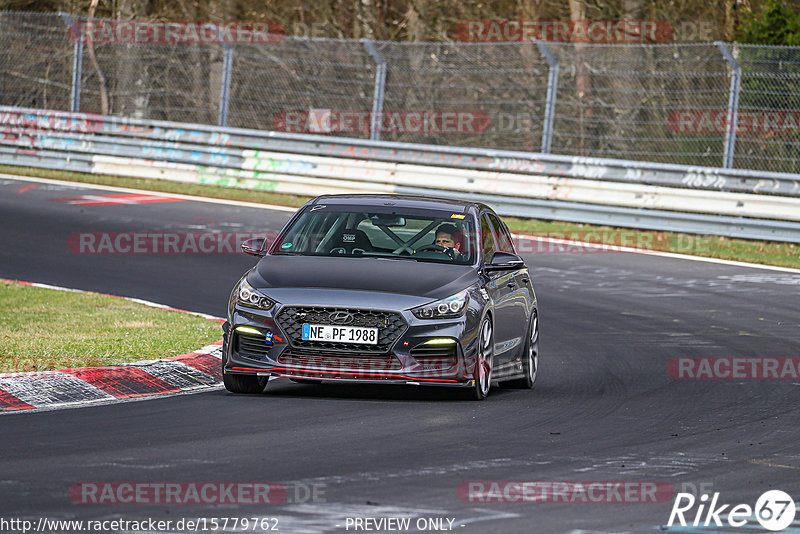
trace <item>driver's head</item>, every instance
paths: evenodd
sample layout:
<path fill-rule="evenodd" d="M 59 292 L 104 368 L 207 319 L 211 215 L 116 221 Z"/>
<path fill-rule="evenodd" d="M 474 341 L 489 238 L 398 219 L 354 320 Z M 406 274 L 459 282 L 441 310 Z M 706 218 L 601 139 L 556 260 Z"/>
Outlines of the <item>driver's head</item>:
<path fill-rule="evenodd" d="M 454 240 L 454 239 L 459 230 L 454 225 L 446 223 L 438 227 L 436 231 L 434 243 L 433 244 L 447 248 L 452 248 L 456 250 L 460 250 L 460 244 Z"/>

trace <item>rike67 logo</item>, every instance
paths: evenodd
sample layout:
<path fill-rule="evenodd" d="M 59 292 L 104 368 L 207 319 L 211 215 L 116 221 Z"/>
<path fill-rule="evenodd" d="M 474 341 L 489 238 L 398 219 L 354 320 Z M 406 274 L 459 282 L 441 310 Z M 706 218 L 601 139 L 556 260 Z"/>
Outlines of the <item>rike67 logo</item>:
<path fill-rule="evenodd" d="M 760 496 L 753 507 L 747 504 L 723 504 L 719 502 L 720 493 L 715 491 L 709 503 L 709 494 L 703 494 L 698 499 L 690 493 L 678 493 L 671 511 L 667 527 L 671 527 L 676 521 L 681 526 L 705 527 L 714 526 L 720 527 L 724 526 L 743 527 L 753 520 L 757 521 L 762 528 L 771 531 L 781 531 L 790 526 L 794 520 L 796 512 L 795 503 L 790 495 L 780 490 L 769 490 Z M 696 509 L 693 513 L 696 504 Z"/>

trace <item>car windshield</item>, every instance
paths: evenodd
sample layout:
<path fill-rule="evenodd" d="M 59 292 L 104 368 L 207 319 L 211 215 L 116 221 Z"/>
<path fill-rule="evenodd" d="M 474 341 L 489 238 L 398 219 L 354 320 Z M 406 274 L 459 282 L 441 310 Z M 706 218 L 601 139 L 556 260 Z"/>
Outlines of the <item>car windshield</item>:
<path fill-rule="evenodd" d="M 315 205 L 300 215 L 271 248 L 272 254 L 285 255 L 361 257 L 415 260 L 419 261 L 460 264 L 474 264 L 477 255 L 475 225 L 472 216 L 461 212 L 451 212 L 415 209 L 364 207 L 322 206 Z"/>

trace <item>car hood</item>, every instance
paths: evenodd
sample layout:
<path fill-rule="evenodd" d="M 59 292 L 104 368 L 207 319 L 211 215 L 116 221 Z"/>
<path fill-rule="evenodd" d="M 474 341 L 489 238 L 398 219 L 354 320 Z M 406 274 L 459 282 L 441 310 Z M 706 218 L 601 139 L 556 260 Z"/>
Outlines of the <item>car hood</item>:
<path fill-rule="evenodd" d="M 392 259 L 316 257 L 268 255 L 261 259 L 255 268 L 248 276 L 248 282 L 255 288 L 316 288 L 363 291 L 400 294 L 432 300 L 447 297 L 470 286 L 478 280 L 477 268 L 469 266 Z"/>

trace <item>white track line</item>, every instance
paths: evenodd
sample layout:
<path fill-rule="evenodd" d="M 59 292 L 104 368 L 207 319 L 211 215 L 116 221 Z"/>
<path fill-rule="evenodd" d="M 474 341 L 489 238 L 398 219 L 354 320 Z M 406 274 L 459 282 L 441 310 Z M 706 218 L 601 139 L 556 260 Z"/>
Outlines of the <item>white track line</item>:
<path fill-rule="evenodd" d="M 156 191 L 78 182 L 14 175 L 0 174 L 0 178 L 21 181 L 41 183 L 55 185 L 61 185 L 81 189 L 87 189 L 104 190 L 127 193 L 141 194 L 145 194 L 149 196 L 163 196 L 187 200 L 210 203 L 272 210 L 276 211 L 295 212 L 298 208 L 241 201 L 203 197 Z"/>
<path fill-rule="evenodd" d="M 141 304 L 150 307 L 194 315 L 203 318 L 218 321 L 225 319 L 204 313 L 185 310 L 162 304 L 137 298 L 96 292 L 92 291 L 70 288 L 35 282 L 31 282 L 22 280 L 16 280 L 0 278 L 0 282 L 5 281 L 16 283 L 23 285 L 62 291 L 93 295 L 98 295 L 111 298 L 117 298 Z"/>
<path fill-rule="evenodd" d="M 591 248 L 612 247 L 616 251 L 676 259 L 750 268 L 800 274 L 800 269 L 713 258 L 683 254 L 642 249 L 605 244 L 601 244 L 515 234 L 511 234 L 518 239 L 524 239 Z M 0 178 L 15 180 L 67 186 L 77 188 L 83 188 L 114 191 L 139 194 L 162 195 L 193 201 L 287 212 L 295 212 L 297 208 L 240 201 L 159 192 L 129 188 L 102 185 L 14 175 L 0 174 Z"/>
<path fill-rule="evenodd" d="M 37 413 L 51 411 L 83 408 L 124 403 L 142 402 L 184 395 L 193 395 L 223 389 L 224 385 L 220 382 L 219 384 L 196 389 L 175 391 L 175 392 L 124 398 L 117 398 L 102 400 L 36 407 L 32 409 L 8 410 L 3 411 L 0 417 L 4 417 L 16 415 Z"/>

